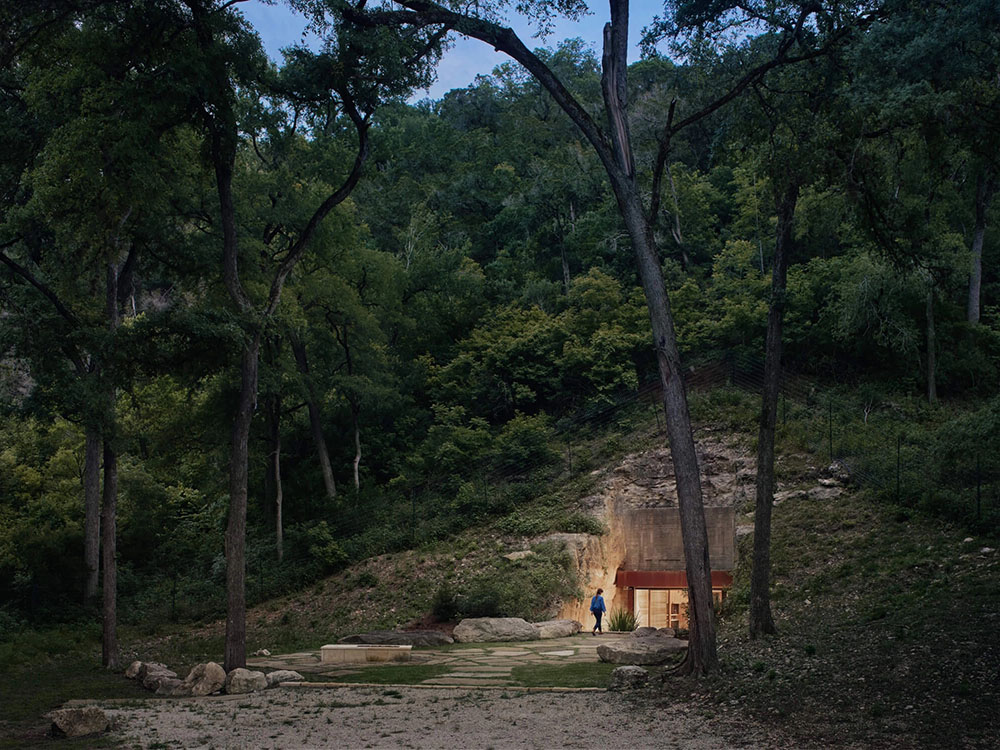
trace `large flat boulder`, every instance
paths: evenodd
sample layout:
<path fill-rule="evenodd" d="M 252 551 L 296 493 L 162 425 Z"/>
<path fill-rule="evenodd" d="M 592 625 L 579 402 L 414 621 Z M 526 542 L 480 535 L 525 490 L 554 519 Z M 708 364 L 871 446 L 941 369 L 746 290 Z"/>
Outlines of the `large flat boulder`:
<path fill-rule="evenodd" d="M 227 694 L 246 694 L 262 690 L 267 687 L 267 679 L 263 672 L 249 670 L 241 668 L 237 668 L 227 673 L 225 685 Z"/>
<path fill-rule="evenodd" d="M 110 725 L 109 717 L 100 709 L 95 707 L 86 707 L 54 710 L 45 716 L 52 721 L 51 731 L 54 736 L 79 737 L 94 734 L 107 730 Z"/>
<path fill-rule="evenodd" d="M 162 682 L 169 680 L 176 680 L 178 676 L 175 672 L 167 668 L 165 665 L 157 663 L 146 663 L 141 673 L 141 681 L 145 689 L 152 691 L 158 691 Z"/>
<path fill-rule="evenodd" d="M 662 664 L 672 659 L 673 655 L 687 648 L 687 641 L 667 636 L 655 635 L 643 637 L 631 637 L 617 642 L 602 644 L 597 649 L 598 655 L 602 662 L 627 665 L 653 665 Z"/>
<path fill-rule="evenodd" d="M 304 682 L 304 676 L 298 672 L 290 670 L 277 670 L 266 674 L 267 688 L 279 687 L 281 683 L 296 682 Z"/>
<path fill-rule="evenodd" d="M 580 631 L 582 627 L 581 623 L 575 620 L 569 619 L 561 619 L 559 620 L 551 620 L 532 624 L 538 632 L 540 639 L 547 639 L 565 637 L 574 635 Z"/>
<path fill-rule="evenodd" d="M 435 646 L 453 643 L 454 639 L 442 631 L 432 630 L 417 630 L 413 631 L 376 631 L 365 633 L 349 635 L 339 639 L 338 643 L 353 644 L 394 645 L 429 646 Z"/>
<path fill-rule="evenodd" d="M 214 662 L 209 662 L 195 665 L 182 683 L 190 696 L 203 696 L 221 692 L 226 682 L 226 673 L 222 666 Z"/>
<path fill-rule="evenodd" d="M 494 642 L 527 641 L 539 639 L 539 631 L 530 623 L 520 618 L 468 618 L 461 621 L 456 627 L 453 634 L 455 641 L 460 642 Z"/>

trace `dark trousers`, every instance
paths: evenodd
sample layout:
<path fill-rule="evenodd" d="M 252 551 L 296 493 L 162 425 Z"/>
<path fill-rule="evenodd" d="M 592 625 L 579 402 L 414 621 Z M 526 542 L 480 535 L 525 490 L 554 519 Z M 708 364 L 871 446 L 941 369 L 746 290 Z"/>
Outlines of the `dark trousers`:
<path fill-rule="evenodd" d="M 602 627 L 602 621 L 603 611 L 592 611 L 596 621 L 593 630 L 603 632 Z"/>

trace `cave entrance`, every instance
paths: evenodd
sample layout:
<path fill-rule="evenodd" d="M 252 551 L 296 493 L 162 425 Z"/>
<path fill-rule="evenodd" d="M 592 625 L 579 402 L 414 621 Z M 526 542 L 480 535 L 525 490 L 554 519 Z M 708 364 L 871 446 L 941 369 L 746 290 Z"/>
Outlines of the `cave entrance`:
<path fill-rule="evenodd" d="M 688 591 L 685 571 L 633 571 L 619 570 L 616 579 L 616 587 L 626 609 L 635 614 L 637 626 L 679 628 L 685 630 L 688 626 Z M 721 604 L 732 584 L 732 575 L 726 571 L 712 571 L 712 588 L 713 602 L 717 605 Z"/>
<path fill-rule="evenodd" d="M 625 554 L 615 576 L 615 600 L 619 607 L 635 614 L 638 626 L 688 628 L 688 587 L 680 529 L 680 519 L 676 507 L 661 507 L 630 508 L 622 514 Z M 735 512 L 731 506 L 705 507 L 713 599 L 716 604 L 721 603 L 732 584 L 732 573 L 735 563 Z"/>

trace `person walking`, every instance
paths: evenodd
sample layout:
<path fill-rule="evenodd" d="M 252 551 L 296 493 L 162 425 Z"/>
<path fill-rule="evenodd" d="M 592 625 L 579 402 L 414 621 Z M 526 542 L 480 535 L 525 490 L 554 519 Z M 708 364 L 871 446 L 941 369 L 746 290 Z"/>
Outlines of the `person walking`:
<path fill-rule="evenodd" d="M 602 625 L 602 617 L 606 609 L 603 597 L 603 589 L 598 588 L 594 597 L 592 597 L 590 609 L 595 618 L 595 624 L 593 630 L 593 635 L 596 636 L 598 632 L 603 634 Z"/>

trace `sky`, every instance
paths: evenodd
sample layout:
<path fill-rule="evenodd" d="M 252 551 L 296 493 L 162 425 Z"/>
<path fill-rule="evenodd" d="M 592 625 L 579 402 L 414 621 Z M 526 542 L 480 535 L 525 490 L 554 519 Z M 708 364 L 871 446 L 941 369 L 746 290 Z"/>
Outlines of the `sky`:
<path fill-rule="evenodd" d="M 478 74 L 489 74 L 497 64 L 509 61 L 506 55 L 495 51 L 490 46 L 479 41 L 459 37 L 438 66 L 437 81 L 429 90 L 415 93 L 414 100 L 425 98 L 439 99 L 449 90 L 469 86 Z M 270 6 L 259 0 L 251 0 L 238 6 L 257 31 L 269 56 L 278 63 L 282 60 L 280 49 L 304 40 L 305 19 L 279 1 Z M 511 25 L 528 47 L 555 47 L 562 39 L 580 37 L 600 56 L 602 30 L 608 14 L 605 3 L 590 0 L 591 14 L 576 22 L 558 19 L 552 34 L 544 40 L 531 38 L 534 31 L 526 19 L 514 18 Z M 629 62 L 639 59 L 638 43 L 640 31 L 662 7 L 663 3 L 656 0 L 638 0 L 632 3 L 629 34 L 630 45 Z"/>

